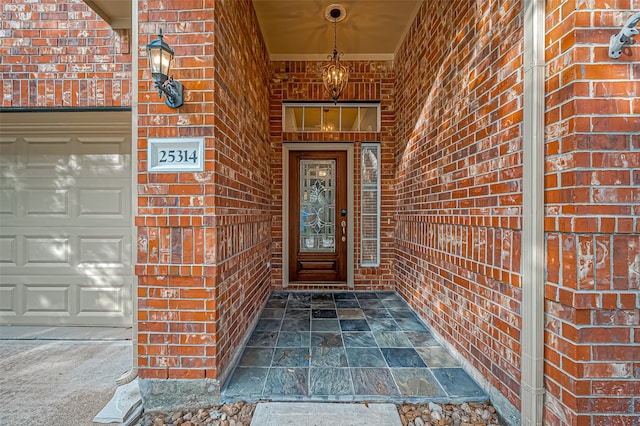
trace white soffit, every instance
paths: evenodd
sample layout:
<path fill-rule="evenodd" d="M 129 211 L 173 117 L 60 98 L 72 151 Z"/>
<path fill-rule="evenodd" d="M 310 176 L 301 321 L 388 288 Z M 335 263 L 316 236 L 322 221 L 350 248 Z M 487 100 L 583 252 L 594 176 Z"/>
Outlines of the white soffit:
<path fill-rule="evenodd" d="M 83 1 L 114 29 L 132 29 L 132 0 L 85 0 Z"/>

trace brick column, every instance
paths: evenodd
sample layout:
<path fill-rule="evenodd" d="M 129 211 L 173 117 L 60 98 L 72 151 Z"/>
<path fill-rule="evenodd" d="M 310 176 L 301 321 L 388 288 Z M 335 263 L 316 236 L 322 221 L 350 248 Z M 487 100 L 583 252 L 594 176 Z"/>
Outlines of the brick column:
<path fill-rule="evenodd" d="M 197 403 L 215 402 L 219 397 L 218 368 L 216 363 L 217 317 L 215 278 L 216 248 L 215 230 L 207 219 L 207 213 L 214 208 L 214 130 L 212 124 L 214 120 L 213 46 L 214 38 L 213 5 L 203 8 L 203 2 L 185 0 L 168 2 L 161 11 L 154 2 L 140 0 L 139 15 L 138 158 L 137 264 L 134 272 L 138 277 L 138 358 L 140 385 L 146 408 L 164 407 L 189 401 Z M 196 173 L 147 173 L 147 140 L 151 137 L 203 137 L 205 142 L 204 172 Z M 172 75 L 185 86 L 185 104 L 178 109 L 171 109 L 158 96 L 152 82 L 145 46 L 156 37 L 161 27 L 165 40 L 175 51 Z"/>
<path fill-rule="evenodd" d="M 140 385 L 146 409 L 204 406 L 219 402 L 221 385 L 238 355 L 238 350 L 269 292 L 269 247 L 270 221 L 268 147 L 268 60 L 250 1 L 178 0 L 164 3 L 162 10 L 156 2 L 139 0 L 139 71 L 138 210 L 136 220 L 138 231 L 138 254 L 136 270 L 139 280 L 139 339 L 138 356 Z M 146 142 L 151 137 L 203 137 L 205 142 L 205 163 L 203 173 L 147 173 Z M 173 77 L 184 85 L 185 94 L 184 105 L 178 109 L 168 108 L 153 89 L 145 45 L 156 37 L 159 27 L 163 30 L 165 40 L 175 51 Z"/>
<path fill-rule="evenodd" d="M 620 31 L 623 23 L 640 5 L 639 1 L 625 1 L 591 2 L 587 7 L 583 1 L 547 1 L 547 41 L 546 186 L 546 217 L 545 222 L 547 254 L 545 355 L 545 378 L 546 386 L 545 425 L 612 425 L 635 424 L 640 416 L 640 403 L 638 399 L 640 327 L 640 222 L 639 218 L 640 182 L 640 48 L 633 47 L 617 61 L 608 57 L 609 37 Z"/>

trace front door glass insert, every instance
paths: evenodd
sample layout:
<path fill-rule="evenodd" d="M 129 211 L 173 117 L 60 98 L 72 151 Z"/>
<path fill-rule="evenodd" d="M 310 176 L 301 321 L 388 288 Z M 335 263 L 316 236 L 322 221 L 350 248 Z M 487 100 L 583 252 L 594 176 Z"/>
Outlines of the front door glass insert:
<path fill-rule="evenodd" d="M 335 196 L 336 160 L 311 160 L 301 159 L 300 164 L 300 248 L 301 252 L 333 252 L 335 248 Z"/>

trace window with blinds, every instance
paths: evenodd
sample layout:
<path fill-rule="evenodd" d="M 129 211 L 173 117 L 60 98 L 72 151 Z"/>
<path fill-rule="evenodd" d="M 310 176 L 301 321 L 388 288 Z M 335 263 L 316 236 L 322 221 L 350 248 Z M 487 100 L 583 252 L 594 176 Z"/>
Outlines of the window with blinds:
<path fill-rule="evenodd" d="M 362 266 L 379 266 L 380 260 L 380 145 L 376 143 L 363 143 L 362 146 L 361 171 L 362 169 L 361 186 L 361 262 Z"/>

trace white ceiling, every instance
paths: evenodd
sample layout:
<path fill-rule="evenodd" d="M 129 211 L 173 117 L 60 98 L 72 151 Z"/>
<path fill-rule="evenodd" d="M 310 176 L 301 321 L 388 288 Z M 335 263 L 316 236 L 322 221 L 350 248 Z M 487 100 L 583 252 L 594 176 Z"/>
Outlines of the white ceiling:
<path fill-rule="evenodd" d="M 346 55 L 342 58 L 355 60 L 392 59 L 407 29 L 414 19 L 422 0 L 253 0 L 259 23 L 271 60 L 323 60 L 333 51 L 333 23 L 325 19 L 325 10 L 329 5 L 336 4 L 342 5 L 346 12 L 346 18 L 337 24 L 337 48 Z M 131 28 L 131 0 L 83 0 L 115 29 Z"/>
<path fill-rule="evenodd" d="M 329 5 L 336 4 L 342 5 L 347 13 L 345 19 L 337 23 L 337 46 L 339 51 L 345 53 L 344 59 L 391 59 L 409 26 L 413 21 L 422 0 L 417 0 L 253 0 L 258 19 L 271 59 L 276 60 L 284 60 L 325 59 L 333 51 L 333 23 L 325 19 L 325 10 Z"/>

